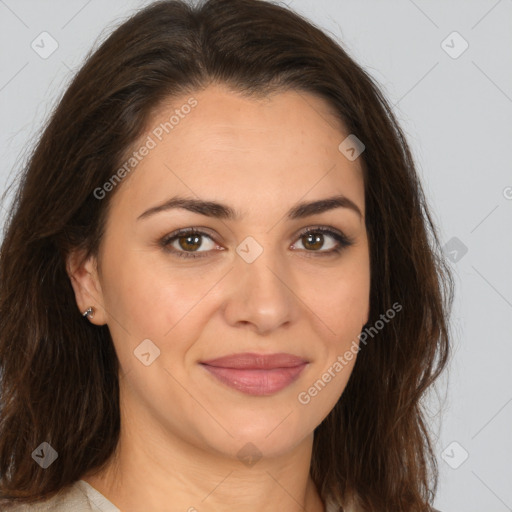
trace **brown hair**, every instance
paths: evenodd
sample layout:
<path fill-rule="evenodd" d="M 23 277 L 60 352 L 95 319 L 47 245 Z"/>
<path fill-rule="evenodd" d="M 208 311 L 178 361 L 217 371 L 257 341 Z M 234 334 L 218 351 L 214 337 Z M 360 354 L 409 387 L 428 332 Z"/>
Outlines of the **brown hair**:
<path fill-rule="evenodd" d="M 3 503 L 36 501 L 50 497 L 92 469 L 102 467 L 115 450 L 120 430 L 118 363 L 108 327 L 90 324 L 79 313 L 65 263 L 66 254 L 78 248 L 96 256 L 113 192 L 99 201 L 92 192 L 109 180 L 143 132 L 155 108 L 176 95 L 200 90 L 217 81 L 245 94 L 263 94 L 290 89 L 314 94 L 326 100 L 349 132 L 363 141 L 366 149 L 361 155 L 365 185 L 366 225 L 370 247 L 371 277 L 369 326 L 396 302 L 404 307 L 359 354 L 349 382 L 334 409 L 315 430 L 311 473 L 323 499 L 330 497 L 340 504 L 353 503 L 364 511 L 422 512 L 430 510 L 437 486 L 438 470 L 421 399 L 446 366 L 449 356 L 448 318 L 453 298 L 453 279 L 446 264 L 406 140 L 387 102 L 369 75 L 333 40 L 301 16 L 284 7 L 260 0 L 208 0 L 194 7 L 180 1 L 162 1 L 150 4 L 121 25 L 88 57 L 53 112 L 21 176 L 5 228 L 0 257 L 0 497 Z M 44 470 L 30 456 L 44 440 L 58 452 L 58 459 Z"/>

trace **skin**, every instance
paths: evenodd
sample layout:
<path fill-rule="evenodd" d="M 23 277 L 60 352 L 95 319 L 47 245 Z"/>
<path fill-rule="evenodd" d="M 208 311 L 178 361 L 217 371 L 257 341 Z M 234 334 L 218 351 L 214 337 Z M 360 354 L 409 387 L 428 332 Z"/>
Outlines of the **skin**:
<path fill-rule="evenodd" d="M 302 92 L 286 91 L 263 98 L 246 98 L 217 83 L 193 95 L 199 104 L 157 144 L 115 191 L 99 255 L 80 263 L 80 252 L 68 256 L 68 270 L 80 311 L 94 306 L 93 324 L 109 326 L 120 363 L 121 434 L 118 449 L 104 470 L 82 477 L 123 511 L 239 511 L 323 512 L 325 507 L 309 475 L 314 431 L 340 398 L 355 363 L 355 357 L 307 404 L 300 403 L 297 395 L 311 387 L 352 344 L 368 320 L 370 284 L 369 248 L 364 220 L 364 184 L 360 160 L 349 161 L 337 148 L 347 134 L 324 100 Z M 239 352 L 273 353 L 286 352 L 306 358 L 310 362 L 295 382 L 271 396 L 251 396 L 228 387 L 206 372 L 198 362 Z M 178 208 L 137 220 L 139 214 L 175 195 L 219 201 L 242 213 L 240 220 L 217 219 Z M 166 251 L 157 241 L 174 231 L 186 227 L 203 228 L 211 238 L 203 237 L 199 251 L 206 257 L 185 259 Z M 338 208 L 291 221 L 285 215 L 298 202 L 323 199 L 342 193 L 360 207 L 362 218 L 349 208 Z M 337 254 L 321 255 L 338 243 L 327 233 L 317 246 L 300 233 L 307 227 L 330 226 L 353 238 L 354 243 Z M 147 367 L 133 353 L 143 339 L 151 339 L 161 354 Z M 159 109 L 143 138 L 189 99 L 188 94 Z M 235 250 L 250 235 L 263 249 L 262 254 L 249 264 Z M 249 442 L 262 456 L 254 465 L 247 465 L 236 453 Z M 185 253 L 190 246 L 173 239 L 172 247 Z"/>

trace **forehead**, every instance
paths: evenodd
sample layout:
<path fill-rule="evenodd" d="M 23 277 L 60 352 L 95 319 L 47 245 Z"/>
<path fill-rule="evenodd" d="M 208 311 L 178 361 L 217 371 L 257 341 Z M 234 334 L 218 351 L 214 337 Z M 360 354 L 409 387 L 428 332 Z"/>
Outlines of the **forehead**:
<path fill-rule="evenodd" d="M 252 206 L 268 207 L 292 205 L 302 199 L 312 199 L 340 193 L 350 197 L 364 213 L 364 184 L 360 160 L 350 161 L 337 148 L 348 134 L 325 100 L 304 92 L 291 90 L 262 97 L 245 97 L 222 86 L 211 86 L 204 90 L 173 99 L 160 107 L 151 118 L 146 131 L 137 144 L 151 146 L 124 184 L 115 200 L 135 210 L 176 193 L 218 200 L 244 213 Z"/>

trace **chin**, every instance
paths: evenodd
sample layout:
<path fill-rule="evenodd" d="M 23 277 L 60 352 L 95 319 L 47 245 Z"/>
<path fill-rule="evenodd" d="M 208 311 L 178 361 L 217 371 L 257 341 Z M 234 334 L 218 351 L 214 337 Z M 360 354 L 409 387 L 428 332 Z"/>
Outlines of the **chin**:
<path fill-rule="evenodd" d="M 255 458 L 260 457 L 278 457 L 287 453 L 295 448 L 307 439 L 313 434 L 313 428 L 309 429 L 301 428 L 295 425 L 290 425 L 282 421 L 287 415 L 280 415 L 278 421 L 266 422 L 260 421 L 256 425 L 250 422 L 228 426 L 227 429 L 233 437 L 226 435 L 223 439 L 211 440 L 211 446 L 215 447 L 218 451 L 240 459 L 240 460 L 246 456 Z"/>

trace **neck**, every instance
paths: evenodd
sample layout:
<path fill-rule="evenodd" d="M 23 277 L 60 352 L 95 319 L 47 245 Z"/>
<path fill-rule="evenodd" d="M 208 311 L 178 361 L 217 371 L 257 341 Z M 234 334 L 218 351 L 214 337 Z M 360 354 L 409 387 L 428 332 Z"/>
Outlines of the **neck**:
<path fill-rule="evenodd" d="M 307 437 L 289 453 L 271 458 L 262 458 L 250 465 L 225 455 L 202 449 L 181 439 L 174 438 L 168 433 L 151 427 L 144 421 L 137 422 L 132 415 L 129 421 L 121 421 L 120 439 L 115 453 L 105 468 L 98 472 L 86 474 L 83 479 L 124 512 L 147 510 L 158 512 L 168 511 L 171 503 L 173 510 L 192 512 L 226 512 L 235 509 L 250 512 L 304 512 L 324 512 L 325 508 L 310 474 L 313 434 Z"/>

